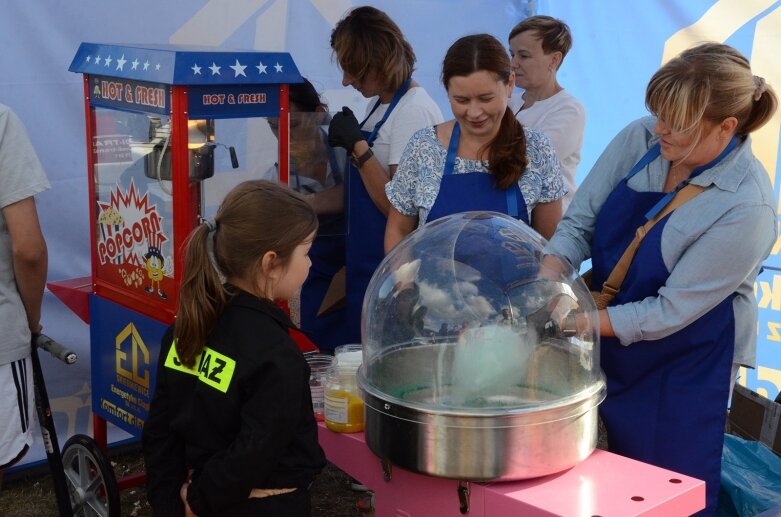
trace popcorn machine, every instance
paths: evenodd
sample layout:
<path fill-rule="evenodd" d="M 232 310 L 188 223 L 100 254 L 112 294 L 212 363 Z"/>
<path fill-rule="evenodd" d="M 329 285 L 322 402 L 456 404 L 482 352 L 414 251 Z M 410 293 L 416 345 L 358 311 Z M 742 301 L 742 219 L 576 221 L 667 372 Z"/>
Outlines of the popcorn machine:
<path fill-rule="evenodd" d="M 153 393 L 157 356 L 162 335 L 174 318 L 183 267 L 183 245 L 190 231 L 205 218 L 213 215 L 227 192 L 239 183 L 251 179 L 266 179 L 289 183 L 289 85 L 304 81 L 288 53 L 163 45 L 158 46 L 82 43 L 68 70 L 83 74 L 89 196 L 91 278 L 49 283 L 49 288 L 90 326 L 92 390 L 95 441 L 106 447 L 106 420 L 133 435 L 140 434 Z"/>

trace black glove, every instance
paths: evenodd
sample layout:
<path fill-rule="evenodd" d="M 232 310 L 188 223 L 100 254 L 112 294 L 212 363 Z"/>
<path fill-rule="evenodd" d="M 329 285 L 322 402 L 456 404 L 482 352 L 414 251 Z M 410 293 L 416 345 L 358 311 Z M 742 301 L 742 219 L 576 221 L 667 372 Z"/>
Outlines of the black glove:
<path fill-rule="evenodd" d="M 334 115 L 330 123 L 328 133 L 328 142 L 331 147 L 341 147 L 346 149 L 348 153 L 352 153 L 356 143 L 364 139 L 357 120 L 353 113 L 346 105 L 342 110 Z"/>

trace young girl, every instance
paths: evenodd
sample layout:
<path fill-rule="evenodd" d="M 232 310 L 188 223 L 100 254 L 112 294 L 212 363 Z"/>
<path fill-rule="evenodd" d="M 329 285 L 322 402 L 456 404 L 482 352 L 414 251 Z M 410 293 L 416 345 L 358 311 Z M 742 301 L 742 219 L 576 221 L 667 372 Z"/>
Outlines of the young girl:
<path fill-rule="evenodd" d="M 194 230 L 186 245 L 186 261 L 176 322 L 164 335 L 158 367 L 156 388 L 142 438 L 146 465 L 148 498 L 155 515 L 219 515 L 310 516 L 309 484 L 325 464 L 324 454 L 319 446 L 308 381 L 310 368 L 287 332 L 292 322 L 272 300 L 292 297 L 305 281 L 311 263 L 307 254 L 318 226 L 315 212 L 300 194 L 271 182 L 259 180 L 241 183 L 227 195 L 215 217 Z"/>

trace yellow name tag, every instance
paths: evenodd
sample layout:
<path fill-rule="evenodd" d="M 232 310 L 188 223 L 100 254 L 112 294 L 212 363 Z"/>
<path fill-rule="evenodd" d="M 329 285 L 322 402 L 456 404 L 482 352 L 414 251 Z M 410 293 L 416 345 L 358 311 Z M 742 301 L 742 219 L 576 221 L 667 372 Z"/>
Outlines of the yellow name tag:
<path fill-rule="evenodd" d="M 204 347 L 203 351 L 195 359 L 195 364 L 191 369 L 180 362 L 176 350 L 176 341 L 175 339 L 166 357 L 165 366 L 166 367 L 189 374 L 198 376 L 200 381 L 224 393 L 227 392 L 230 383 L 235 370 L 236 362 L 229 357 L 213 350 L 208 347 Z"/>

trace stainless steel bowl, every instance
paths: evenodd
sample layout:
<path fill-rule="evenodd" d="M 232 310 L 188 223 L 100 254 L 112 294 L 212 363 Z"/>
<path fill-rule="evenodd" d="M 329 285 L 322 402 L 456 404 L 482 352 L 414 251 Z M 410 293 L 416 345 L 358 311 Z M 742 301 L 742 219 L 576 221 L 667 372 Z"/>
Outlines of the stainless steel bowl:
<path fill-rule="evenodd" d="M 601 376 L 593 383 L 594 374 L 589 365 L 581 365 L 582 354 L 568 341 L 550 341 L 537 344 L 527 363 L 519 366 L 518 382 L 499 393 L 489 393 L 466 404 L 435 379 L 438 366 L 451 361 L 457 344 L 416 344 L 391 348 L 360 369 L 358 381 L 366 406 L 365 439 L 371 450 L 381 458 L 404 469 L 438 477 L 479 481 L 524 479 L 556 473 L 571 467 L 583 460 L 595 449 L 597 440 L 597 406 L 605 398 L 605 383 Z M 371 369 L 371 379 L 380 379 L 381 387 L 367 382 L 366 369 Z"/>

